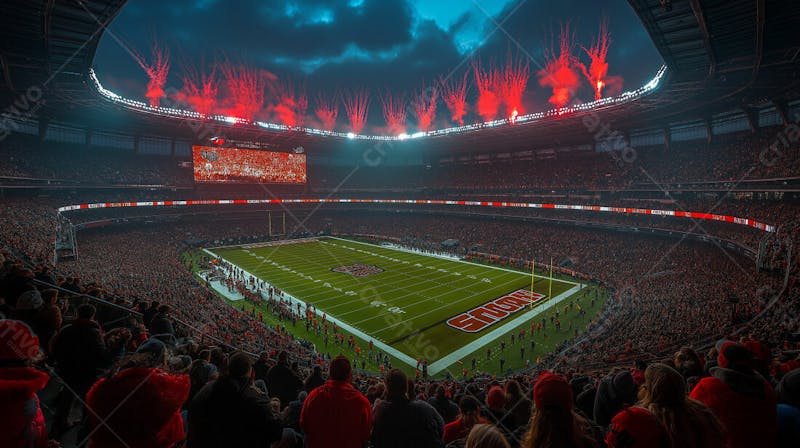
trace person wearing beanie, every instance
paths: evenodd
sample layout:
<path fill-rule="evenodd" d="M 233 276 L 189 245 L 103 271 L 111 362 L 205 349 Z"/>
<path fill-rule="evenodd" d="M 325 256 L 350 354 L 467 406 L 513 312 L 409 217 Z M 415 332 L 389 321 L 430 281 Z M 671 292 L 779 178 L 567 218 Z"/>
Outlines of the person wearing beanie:
<path fill-rule="evenodd" d="M 783 448 L 795 447 L 800 439 L 800 368 L 789 372 L 783 377 L 775 389 L 778 403 L 777 407 L 778 425 L 778 441 L 776 447 Z"/>
<path fill-rule="evenodd" d="M 301 412 L 300 425 L 306 436 L 306 448 L 320 448 L 334 446 L 342 448 L 362 448 L 370 438 L 372 426 L 372 410 L 368 399 L 351 385 L 352 371 L 349 359 L 340 354 L 330 362 L 329 378 L 325 384 L 312 390 L 306 399 Z"/>
<path fill-rule="evenodd" d="M 216 448 L 220 447 L 241 448 L 268 446 L 282 437 L 282 427 L 279 416 L 273 410 L 268 396 L 256 387 L 252 378 L 253 361 L 247 353 L 237 352 L 229 358 L 227 374 L 222 376 L 218 380 L 210 382 L 199 391 L 188 406 L 188 431 L 187 448 Z"/>
<path fill-rule="evenodd" d="M 444 421 L 432 406 L 422 400 L 416 400 L 409 396 L 409 382 L 405 374 L 400 369 L 391 369 L 385 379 L 387 390 L 387 399 L 376 404 L 374 411 L 374 420 L 372 436 L 372 444 L 375 448 L 404 447 L 437 447 L 441 446 L 444 425 Z"/>
<path fill-rule="evenodd" d="M 460 417 L 454 421 L 445 426 L 443 434 L 443 441 L 445 445 L 457 440 L 466 438 L 473 427 L 478 424 L 486 424 L 490 422 L 481 417 L 480 407 L 480 403 L 473 395 L 465 395 L 459 400 Z"/>
<path fill-rule="evenodd" d="M 159 368 L 151 367 L 128 367 L 110 377 L 101 379 L 91 387 L 86 396 L 88 410 L 89 448 L 170 448 L 185 438 L 181 408 L 188 396 L 190 385 L 189 376 L 171 374 Z"/>
<path fill-rule="evenodd" d="M 533 391 L 534 405 L 530 425 L 521 445 L 524 448 L 587 448 L 600 446 L 597 440 L 601 440 L 601 434 L 594 428 L 590 422 L 575 412 L 573 408 L 573 392 L 566 380 L 561 376 L 548 373 L 543 373 L 536 382 Z"/>
<path fill-rule="evenodd" d="M 656 363 L 648 366 L 644 373 L 645 381 L 639 392 L 639 401 L 636 405 L 623 410 L 613 418 L 606 438 L 606 444 L 611 448 L 640 448 L 652 447 L 675 448 L 724 448 L 724 437 L 721 425 L 710 409 L 701 403 L 687 397 L 685 380 L 678 371 L 665 364 Z"/>
<path fill-rule="evenodd" d="M 725 429 L 728 448 L 741 448 L 757 446 L 775 446 L 777 431 L 776 397 L 773 388 L 760 374 L 755 371 L 751 352 L 741 344 L 727 341 L 720 348 L 717 359 L 718 366 L 711 369 L 711 377 L 703 378 L 693 389 L 690 396 L 708 406 L 721 422 Z"/>
<path fill-rule="evenodd" d="M 632 375 L 629 371 L 622 371 L 615 374 L 610 374 L 601 381 L 598 387 L 593 407 L 594 423 L 606 429 L 614 416 L 624 409 L 634 404 L 637 400 L 638 387 L 635 382 Z"/>
<path fill-rule="evenodd" d="M 31 361 L 38 356 L 40 350 L 39 339 L 27 325 L 21 321 L 0 319 L 0 404 L 0 446 L 11 448 L 45 448 L 48 444 L 48 434 L 44 418 L 37 395 L 40 390 L 44 389 L 50 378 L 48 374 L 30 367 Z"/>

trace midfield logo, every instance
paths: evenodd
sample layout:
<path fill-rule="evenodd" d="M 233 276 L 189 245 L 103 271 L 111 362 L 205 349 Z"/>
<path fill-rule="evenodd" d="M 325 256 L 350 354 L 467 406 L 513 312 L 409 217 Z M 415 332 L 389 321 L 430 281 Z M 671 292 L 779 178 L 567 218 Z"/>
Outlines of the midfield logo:
<path fill-rule="evenodd" d="M 353 265 L 343 266 L 331 269 L 333 272 L 337 272 L 346 274 L 358 277 L 365 277 L 384 272 L 384 270 L 378 266 L 372 265 L 357 264 Z"/>
<path fill-rule="evenodd" d="M 545 294 L 535 293 L 532 296 L 529 290 L 520 289 L 488 303 L 451 318 L 446 321 L 447 325 L 465 332 L 474 333 L 481 331 L 521 310 L 527 306 L 545 297 Z"/>

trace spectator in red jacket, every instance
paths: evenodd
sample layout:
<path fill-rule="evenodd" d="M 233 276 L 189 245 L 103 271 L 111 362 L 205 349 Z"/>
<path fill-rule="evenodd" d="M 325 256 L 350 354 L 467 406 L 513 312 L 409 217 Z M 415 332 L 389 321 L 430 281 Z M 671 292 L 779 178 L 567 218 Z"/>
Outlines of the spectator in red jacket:
<path fill-rule="evenodd" d="M 25 323 L 13 320 L 0 320 L 0 404 L 0 446 L 10 448 L 42 448 L 48 445 L 48 433 L 36 393 L 44 388 L 49 380 L 49 375 L 31 367 L 29 362 L 39 354 L 39 339 Z"/>
<path fill-rule="evenodd" d="M 749 448 L 757 446 L 771 447 L 776 445 L 777 429 L 776 396 L 770 384 L 759 374 L 754 369 L 752 354 L 742 344 L 727 342 L 722 346 L 718 355 L 718 367 L 711 369 L 711 377 L 703 378 L 695 387 L 691 393 L 691 397 L 707 405 L 720 420 L 726 432 L 726 439 L 730 448 Z"/>
<path fill-rule="evenodd" d="M 129 358 L 131 362 L 120 364 L 127 366 L 113 375 L 99 380 L 91 388 L 86 396 L 90 434 L 89 448 L 170 448 L 185 438 L 181 408 L 188 397 L 190 386 L 190 381 L 187 375 L 167 373 L 163 368 L 163 356 L 159 365 L 158 357 L 150 357 L 138 352 Z"/>
<path fill-rule="evenodd" d="M 300 427 L 306 435 L 306 447 L 315 448 L 335 446 L 343 448 L 362 448 L 370 437 L 372 426 L 372 411 L 368 399 L 351 385 L 352 371 L 350 361 L 340 354 L 330 364 L 329 380 L 325 384 L 314 389 L 305 400 L 300 417 Z"/>
<path fill-rule="evenodd" d="M 639 393 L 640 400 L 637 405 L 623 410 L 612 419 L 606 442 L 610 448 L 637 448 L 653 447 L 676 448 L 724 448 L 724 437 L 720 423 L 708 407 L 686 396 L 686 382 L 679 372 L 665 364 L 656 363 L 648 367 L 645 372 L 645 382 L 642 386 Z"/>

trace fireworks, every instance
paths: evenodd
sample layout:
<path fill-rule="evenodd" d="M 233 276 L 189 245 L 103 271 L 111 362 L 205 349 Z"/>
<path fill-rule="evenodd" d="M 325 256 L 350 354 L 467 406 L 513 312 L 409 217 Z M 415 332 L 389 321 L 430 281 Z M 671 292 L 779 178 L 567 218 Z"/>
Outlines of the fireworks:
<path fill-rule="evenodd" d="M 305 89 L 301 88 L 296 91 L 291 81 L 270 83 L 270 90 L 277 103 L 271 107 L 276 114 L 279 121 L 286 126 L 293 127 L 299 126 L 303 124 L 308 106 L 308 98 Z"/>
<path fill-rule="evenodd" d="M 354 134 L 359 134 L 363 129 L 366 121 L 369 105 L 369 92 L 365 89 L 355 89 L 344 93 L 343 98 L 345 111 L 351 125 L 351 129 Z"/>
<path fill-rule="evenodd" d="M 451 114 L 451 119 L 460 126 L 464 126 L 464 117 L 466 113 L 466 104 L 468 72 L 464 72 L 463 76 L 459 77 L 453 76 L 447 80 L 440 80 L 440 84 L 442 92 L 442 97 Z"/>
<path fill-rule="evenodd" d="M 389 92 L 387 92 L 383 95 L 381 95 L 381 99 L 383 115 L 389 132 L 395 135 L 404 133 L 406 129 L 405 124 L 407 112 L 407 102 L 403 95 L 394 96 Z"/>
<path fill-rule="evenodd" d="M 236 66 L 226 64 L 221 66 L 221 70 L 224 76 L 228 97 L 229 107 L 226 114 L 234 117 L 252 121 L 258 112 L 262 110 L 264 103 L 266 81 L 273 81 L 277 78 L 271 73 L 241 64 Z"/>
<path fill-rule="evenodd" d="M 527 59 L 520 57 L 515 57 L 509 52 L 505 68 L 500 72 L 496 80 L 497 84 L 496 89 L 499 93 L 501 102 L 505 105 L 507 117 L 513 121 L 519 115 L 523 113 L 522 99 L 530 77 L 530 68 Z"/>
<path fill-rule="evenodd" d="M 216 69 L 209 72 L 202 72 L 198 69 L 187 66 L 184 70 L 182 97 L 195 111 L 204 115 L 208 115 L 212 113 L 216 105 L 218 89 L 218 81 L 216 77 Z"/>
<path fill-rule="evenodd" d="M 438 97 L 438 90 L 435 85 L 426 89 L 424 85 L 423 85 L 422 89 L 415 93 L 414 99 L 412 106 L 418 125 L 418 131 L 428 131 L 430 128 L 435 117 Z"/>
<path fill-rule="evenodd" d="M 478 98 L 476 106 L 478 115 L 486 122 L 496 119 L 499 109 L 500 103 L 500 99 L 497 91 L 501 74 L 498 69 L 492 68 L 484 69 L 478 61 L 473 61 L 473 70 L 478 91 Z"/>
<path fill-rule="evenodd" d="M 159 107 L 161 98 L 166 96 L 164 89 L 166 82 L 170 66 L 170 55 L 168 50 L 160 47 L 156 42 L 152 47 L 152 62 L 148 63 L 145 58 L 135 52 L 132 53 L 137 62 L 146 73 L 149 78 L 145 95 L 152 107 Z"/>
<path fill-rule="evenodd" d="M 328 97 L 321 93 L 316 96 L 316 103 L 315 114 L 319 119 L 324 130 L 332 131 L 336 123 L 339 111 L 338 102 L 339 95 L 335 93 L 332 97 Z"/>
<path fill-rule="evenodd" d="M 540 86 L 552 88 L 552 95 L 548 101 L 552 104 L 558 107 L 562 107 L 568 104 L 579 85 L 579 76 L 575 69 L 578 63 L 572 52 L 574 45 L 574 37 L 570 30 L 568 25 L 563 25 L 561 29 L 559 43 L 559 54 L 555 55 L 555 50 L 551 48 L 550 52 L 545 54 L 545 67 L 538 72 Z"/>

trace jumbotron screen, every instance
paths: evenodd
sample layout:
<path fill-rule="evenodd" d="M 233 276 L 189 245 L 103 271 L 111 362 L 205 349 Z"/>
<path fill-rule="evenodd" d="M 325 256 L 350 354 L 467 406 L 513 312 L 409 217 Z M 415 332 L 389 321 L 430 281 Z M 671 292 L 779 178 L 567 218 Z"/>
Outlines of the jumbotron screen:
<path fill-rule="evenodd" d="M 306 165 L 306 154 L 301 154 L 230 148 L 193 146 L 193 168 L 195 181 L 199 183 L 264 183 L 305 184 L 307 180 Z"/>

